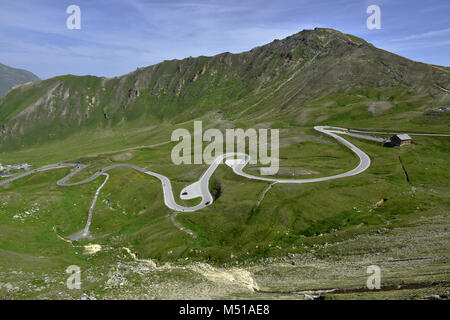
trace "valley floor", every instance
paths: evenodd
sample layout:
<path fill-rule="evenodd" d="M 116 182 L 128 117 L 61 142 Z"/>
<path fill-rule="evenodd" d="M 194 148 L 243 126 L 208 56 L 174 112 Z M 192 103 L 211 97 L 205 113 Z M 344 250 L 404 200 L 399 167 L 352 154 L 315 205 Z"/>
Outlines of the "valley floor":
<path fill-rule="evenodd" d="M 448 299 L 450 295 L 450 274 L 448 248 L 450 244 L 450 220 L 448 215 L 417 219 L 406 226 L 390 230 L 382 228 L 373 233 L 360 236 L 330 245 L 316 246 L 306 254 L 293 254 L 283 258 L 271 258 L 255 263 L 239 263 L 221 267 L 215 267 L 205 263 L 194 263 L 156 265 L 152 260 L 139 259 L 130 249 L 105 248 L 89 255 L 90 267 L 82 272 L 82 285 L 80 290 L 68 290 L 65 285 L 68 276 L 63 273 L 41 274 L 38 269 L 32 272 L 9 268 L 0 268 L 0 292 L 2 299 L 81 299 L 288 299 L 307 299 L 320 297 L 328 299 Z M 378 265 L 381 270 L 381 290 L 368 290 L 366 284 L 368 275 L 365 270 L 371 265 Z M 103 265 L 96 262 L 104 261 L 106 254 L 109 258 L 107 263 Z"/>

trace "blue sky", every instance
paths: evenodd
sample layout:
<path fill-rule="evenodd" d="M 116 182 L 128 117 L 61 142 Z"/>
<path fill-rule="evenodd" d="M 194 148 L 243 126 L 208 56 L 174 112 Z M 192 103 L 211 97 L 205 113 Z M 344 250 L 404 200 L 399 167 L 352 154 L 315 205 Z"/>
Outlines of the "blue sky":
<path fill-rule="evenodd" d="M 291 35 L 303 29 L 312 29 L 316 27 L 329 27 L 359 36 L 379 47 L 418 61 L 450 66 L 450 0 L 372 0 L 368 1 L 344 0 L 323 1 L 319 0 L 222 0 L 218 1 L 192 0 L 179 1 L 169 0 L 95 0 L 0 0 L 0 62 L 15 67 L 27 69 L 44 78 L 65 74 L 108 76 L 117 76 L 164 60 L 176 58 L 181 59 L 189 56 L 212 55 L 227 51 L 237 53 Z M 81 30 L 70 30 L 66 28 L 67 8 L 71 3 L 81 7 Z M 374 4 L 381 8 L 381 30 L 368 30 L 366 26 L 367 7 Z"/>

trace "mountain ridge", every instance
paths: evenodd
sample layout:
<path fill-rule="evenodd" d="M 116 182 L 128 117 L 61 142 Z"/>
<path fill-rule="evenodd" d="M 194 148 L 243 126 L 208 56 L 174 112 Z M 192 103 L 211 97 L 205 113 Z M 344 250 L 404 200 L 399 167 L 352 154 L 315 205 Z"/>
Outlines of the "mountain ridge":
<path fill-rule="evenodd" d="M 113 128 L 117 126 L 135 128 L 163 123 L 174 125 L 195 119 L 216 119 L 228 121 L 246 120 L 248 124 L 259 118 L 260 122 L 297 119 L 309 109 L 313 109 L 313 113 L 325 109 L 316 118 L 330 119 L 346 107 L 363 99 L 395 102 L 413 97 L 431 105 L 445 104 L 449 102 L 448 95 L 438 88 L 450 88 L 450 78 L 444 68 L 410 60 L 377 48 L 360 38 L 327 28 L 317 28 L 313 30 L 305 30 L 280 40 L 237 54 L 226 52 L 214 56 L 168 60 L 113 78 L 68 75 L 56 77 L 13 89 L 0 101 L 0 142 L 3 148 L 13 148 L 19 141 L 23 146 L 39 144 L 52 139 L 51 135 L 61 138 L 83 129 Z M 307 125 L 307 120 L 289 122 L 295 125 Z M 326 104 L 333 102 L 335 109 L 326 111 Z M 328 100 L 319 107 L 314 106 L 323 99 Z M 360 117 L 368 117 L 367 112 Z"/>
<path fill-rule="evenodd" d="M 0 98 L 4 95 L 10 90 L 15 88 L 15 86 L 30 82 L 37 81 L 41 80 L 36 75 L 29 71 L 22 69 L 14 68 L 0 63 Z"/>

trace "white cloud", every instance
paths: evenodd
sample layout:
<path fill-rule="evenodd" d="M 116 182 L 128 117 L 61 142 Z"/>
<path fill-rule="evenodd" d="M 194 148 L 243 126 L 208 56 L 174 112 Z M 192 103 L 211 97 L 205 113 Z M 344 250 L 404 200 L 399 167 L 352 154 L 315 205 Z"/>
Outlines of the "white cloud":
<path fill-rule="evenodd" d="M 438 30 L 436 30 L 423 33 L 415 34 L 400 38 L 392 40 L 392 41 L 401 42 L 413 40 L 417 40 L 428 39 L 433 37 L 450 36 L 450 28 L 446 29 Z"/>

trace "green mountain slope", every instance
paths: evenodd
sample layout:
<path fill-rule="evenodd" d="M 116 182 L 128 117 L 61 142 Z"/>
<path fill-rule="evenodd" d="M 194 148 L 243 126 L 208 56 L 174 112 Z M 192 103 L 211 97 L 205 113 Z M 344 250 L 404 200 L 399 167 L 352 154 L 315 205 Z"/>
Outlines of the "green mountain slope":
<path fill-rule="evenodd" d="M 37 76 L 30 72 L 25 70 L 13 68 L 0 63 L 0 97 L 7 93 L 12 87 L 16 85 L 34 81 L 38 81 L 40 80 Z"/>
<path fill-rule="evenodd" d="M 216 121 L 238 121 L 247 125 L 270 122 L 280 126 L 307 126 L 320 123 L 380 127 L 374 123 L 408 129 L 423 126 L 440 129 L 446 127 L 447 115 L 430 115 L 432 108 L 449 104 L 450 75 L 447 69 L 412 61 L 376 48 L 359 38 L 330 29 L 303 30 L 291 36 L 240 54 L 223 53 L 216 56 L 166 61 L 115 78 L 81 77 L 68 75 L 22 86 L 13 90 L 0 101 L 0 136 L 1 150 L 11 150 L 66 138 L 76 133 L 110 129 L 123 134 L 131 130 L 164 124 L 170 127 L 197 118 Z"/>
<path fill-rule="evenodd" d="M 0 297 L 19 299 L 36 298 L 79 299 L 81 294 L 93 294 L 98 298 L 172 299 L 177 298 L 299 298 L 298 293 L 308 289 L 338 288 L 325 297 L 413 299 L 448 291 L 449 221 L 450 141 L 449 137 L 413 136 L 413 144 L 397 148 L 385 148 L 381 143 L 345 136 L 352 143 L 370 156 L 370 168 L 360 174 L 346 178 L 307 184 L 275 184 L 237 176 L 227 165 L 220 165 L 211 177 L 210 189 L 215 199 L 211 205 L 195 212 L 174 212 L 165 205 L 161 181 L 130 168 L 119 167 L 109 171 L 110 179 L 99 192 L 90 227 L 92 238 L 69 243 L 66 238 L 85 227 L 94 196 L 104 180 L 103 176 L 89 183 L 71 187 L 58 186 L 55 182 L 71 172 L 67 168 L 44 171 L 19 179 L 0 188 L 0 279 Z M 167 61 L 114 78 L 62 76 L 17 87 L 0 100 L 0 162 L 4 165 L 27 163 L 36 168 L 53 163 L 79 161 L 87 167 L 71 179 L 78 182 L 110 165 L 128 163 L 162 174 L 171 179 L 176 203 L 192 207 L 201 199 L 183 200 L 178 197 L 182 189 L 198 180 L 208 167 L 204 164 L 174 165 L 170 158 L 175 142 L 167 143 L 174 128 L 185 127 L 192 131 L 192 119 L 203 119 L 206 126 L 222 129 L 233 127 L 280 128 L 280 178 L 314 178 L 340 174 L 356 167 L 359 160 L 350 150 L 333 139 L 313 130 L 312 125 L 336 125 L 351 128 L 449 133 L 449 113 L 438 107 L 449 107 L 450 76 L 448 68 L 415 62 L 376 48 L 361 39 L 329 29 L 308 30 L 240 54 L 224 53 L 216 56 Z M 384 290 L 366 291 L 366 267 L 373 264 L 382 266 Z M 65 271 L 70 264 L 80 266 L 82 273 L 82 290 L 69 290 L 66 285 L 68 275 Z M 248 291 L 248 274 L 259 284 L 260 292 Z M 102 245 L 96 254 L 85 254 L 84 245 Z M 249 174 L 259 174 L 260 163 L 245 168 Z M 159 267 L 155 268 L 139 259 L 152 259 Z"/>

